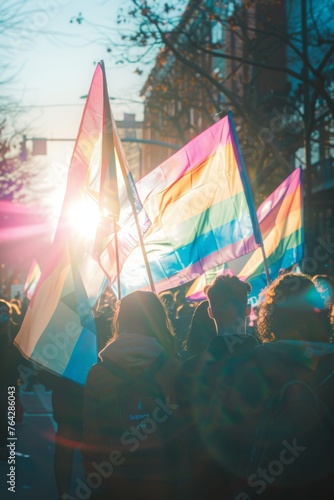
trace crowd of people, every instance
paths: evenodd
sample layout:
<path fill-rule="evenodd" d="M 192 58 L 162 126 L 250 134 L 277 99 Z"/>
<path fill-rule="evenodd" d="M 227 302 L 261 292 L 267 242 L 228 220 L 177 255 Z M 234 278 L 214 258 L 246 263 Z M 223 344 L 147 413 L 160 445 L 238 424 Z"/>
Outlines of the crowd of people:
<path fill-rule="evenodd" d="M 40 372 L 39 381 L 52 390 L 54 418 L 57 423 L 54 469 L 60 500 L 73 499 L 72 461 L 75 448 L 81 449 L 86 499 L 186 499 L 319 499 L 332 498 L 334 491 L 334 397 L 333 282 L 329 276 L 311 276 L 301 273 L 284 273 L 269 284 L 261 293 L 255 312 L 247 301 L 252 286 L 234 276 L 218 276 L 205 290 L 206 299 L 195 306 L 185 300 L 184 291 L 166 291 L 159 295 L 146 291 L 136 291 L 117 301 L 110 291 L 100 301 L 95 311 L 99 352 L 97 363 L 90 370 L 85 387 L 47 372 Z M 1 383 L 1 391 L 5 393 L 6 385 L 17 383 L 15 349 L 11 344 L 10 322 L 19 323 L 7 301 L 0 300 L 2 369 L 6 371 Z M 5 351 L 11 352 L 11 358 L 3 355 Z M 248 318 L 252 311 L 252 328 Z"/>

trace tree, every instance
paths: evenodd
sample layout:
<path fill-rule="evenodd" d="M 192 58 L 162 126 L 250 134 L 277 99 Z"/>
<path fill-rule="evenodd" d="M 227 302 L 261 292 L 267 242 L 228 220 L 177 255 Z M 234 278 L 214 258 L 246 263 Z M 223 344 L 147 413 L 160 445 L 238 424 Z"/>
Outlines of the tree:
<path fill-rule="evenodd" d="M 41 171 L 41 166 L 30 160 L 28 153 L 23 154 L 22 148 L 26 148 L 22 137 L 26 131 L 17 126 L 21 112 L 19 104 L 3 92 L 0 96 L 0 199 L 19 201 L 27 201 L 27 191 Z M 43 19 L 41 15 L 43 11 L 39 8 L 31 7 L 31 3 L 23 0 L 2 0 L 0 6 L 0 45 L 2 57 L 0 63 L 1 76 L 0 85 L 3 90 L 8 86 L 13 84 L 19 75 L 19 70 L 15 66 L 15 54 L 27 43 L 34 44 L 34 35 Z M 43 7 L 43 2 L 40 2 L 40 7 Z M 48 6 L 45 1 L 45 10 Z"/>
<path fill-rule="evenodd" d="M 321 130 L 325 128 L 327 136 L 333 128 L 334 107 L 333 94 L 334 31 L 332 19 L 333 2 L 318 3 L 313 0 L 307 0 L 307 52 L 303 38 L 301 11 L 304 0 L 293 2 L 287 0 L 199 1 L 161 3 L 154 0 L 130 0 L 128 9 L 123 8 L 119 14 L 120 39 L 114 44 L 105 38 L 107 48 L 113 57 L 120 61 L 136 64 L 138 74 L 157 57 L 155 66 L 149 76 L 146 87 L 150 89 L 147 106 L 153 103 L 169 123 L 174 123 L 174 133 L 182 140 L 189 124 L 180 113 L 170 112 L 170 98 L 181 102 L 178 109 L 187 110 L 187 95 L 181 96 L 179 79 L 187 80 L 186 89 L 192 78 L 206 97 L 200 100 L 202 115 L 214 122 L 217 113 L 223 113 L 232 107 L 247 168 L 259 203 L 292 169 L 295 156 L 303 146 L 305 138 L 312 139 L 312 146 L 315 151 L 319 145 Z M 169 67 L 171 59 L 175 61 L 175 74 L 170 68 L 162 79 L 161 67 Z M 305 111 L 305 87 L 309 103 Z"/>
<path fill-rule="evenodd" d="M 28 200 L 29 186 L 34 183 L 36 179 L 40 174 L 41 166 L 35 163 L 32 163 L 27 152 L 23 155 L 24 142 L 21 137 L 11 132 L 7 127 L 7 123 L 4 119 L 0 125 L 0 200 L 6 199 L 7 200 L 24 202 Z"/>

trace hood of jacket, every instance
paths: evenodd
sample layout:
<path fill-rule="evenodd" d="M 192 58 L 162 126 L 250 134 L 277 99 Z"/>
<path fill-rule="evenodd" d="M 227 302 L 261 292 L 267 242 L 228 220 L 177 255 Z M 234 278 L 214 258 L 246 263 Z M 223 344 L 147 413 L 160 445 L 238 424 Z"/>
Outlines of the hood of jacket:
<path fill-rule="evenodd" d="M 271 352 L 290 354 L 292 355 L 297 354 L 299 355 L 301 359 L 313 359 L 330 355 L 334 354 L 334 344 L 329 343 L 317 342 L 302 341 L 296 340 L 278 340 L 274 342 L 269 342 L 262 344 L 264 348 Z"/>
<path fill-rule="evenodd" d="M 131 372 L 138 372 L 149 367 L 160 355 L 164 350 L 164 349 L 157 339 L 140 334 L 123 332 L 114 341 L 106 346 L 99 354 L 100 360 L 108 359 L 120 366 L 126 371 Z"/>
<path fill-rule="evenodd" d="M 223 333 L 225 334 L 220 334 L 213 338 L 210 342 L 207 349 L 210 354 L 216 359 L 222 359 L 234 356 L 240 356 L 245 354 L 250 351 L 258 345 L 258 341 L 253 335 L 245 334 L 235 334 Z"/>
<path fill-rule="evenodd" d="M 329 343 L 315 342 L 292 340 L 279 340 L 277 341 L 265 343 L 255 348 L 255 350 L 259 355 L 261 350 L 261 358 L 275 363 L 275 361 L 286 365 L 292 363 L 296 365 L 302 365 L 306 368 L 313 370 L 317 370 L 319 363 L 329 357 L 333 357 L 333 364 L 334 362 L 334 345 Z"/>

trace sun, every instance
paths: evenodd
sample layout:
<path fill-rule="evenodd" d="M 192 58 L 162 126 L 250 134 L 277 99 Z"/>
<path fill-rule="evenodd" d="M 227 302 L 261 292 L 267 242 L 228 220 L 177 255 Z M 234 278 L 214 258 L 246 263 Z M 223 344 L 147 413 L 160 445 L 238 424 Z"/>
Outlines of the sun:
<path fill-rule="evenodd" d="M 99 211 L 98 204 L 87 198 L 85 198 L 73 204 L 69 209 L 67 213 L 67 219 L 70 226 L 77 235 L 86 239 L 91 239 L 95 238 L 95 237 L 99 222 Z"/>

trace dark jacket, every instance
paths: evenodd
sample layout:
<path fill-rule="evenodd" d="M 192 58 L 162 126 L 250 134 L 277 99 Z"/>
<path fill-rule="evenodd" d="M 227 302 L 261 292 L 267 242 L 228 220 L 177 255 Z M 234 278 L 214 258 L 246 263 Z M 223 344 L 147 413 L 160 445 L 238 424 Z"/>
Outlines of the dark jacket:
<path fill-rule="evenodd" d="M 188 496 L 194 499 L 214 498 L 216 491 L 216 479 L 221 480 L 223 471 L 212 452 L 207 439 L 211 434 L 208 427 L 210 406 L 210 402 L 218 380 L 228 361 L 232 358 L 244 355 L 255 348 L 258 344 L 256 338 L 250 335 L 244 334 L 233 335 L 229 334 L 219 335 L 212 339 L 206 351 L 186 360 L 181 367 L 176 383 L 177 400 L 180 405 L 179 414 L 179 432 L 183 448 L 186 452 L 188 459 Z M 223 493 L 222 488 L 216 492 L 219 499 Z"/>
<path fill-rule="evenodd" d="M 248 477 L 241 478 L 247 469 L 247 463 L 250 457 L 255 435 L 264 407 L 271 397 L 281 389 L 283 385 L 292 380 L 299 380 L 315 388 L 334 372 L 334 346 L 330 344 L 295 341 L 277 341 L 259 346 L 246 356 L 230 360 L 221 374 L 211 401 L 208 422 L 210 448 L 222 464 L 236 477 L 247 482 Z M 305 491 L 291 492 L 291 498 L 311 498 L 308 485 Z M 267 484 L 266 494 L 261 494 L 261 498 L 275 498 L 275 481 L 272 486 Z M 334 396 L 331 390 L 327 394 L 323 394 L 326 403 L 333 408 Z M 278 492 L 288 498 L 287 493 Z M 270 490 L 274 491 L 270 497 Z"/>
<path fill-rule="evenodd" d="M 126 498 L 118 495 L 119 490 L 127 491 L 128 498 L 136 497 L 141 498 L 147 496 L 147 485 L 152 489 L 152 495 L 156 493 L 151 483 L 164 475 L 164 464 L 158 461 L 150 464 L 150 470 L 147 470 L 147 463 L 140 463 L 141 439 L 134 436 L 130 439 L 124 436 L 111 420 L 115 407 L 118 403 L 123 382 L 121 378 L 103 366 L 103 361 L 108 360 L 120 367 L 135 379 L 142 373 L 150 368 L 164 350 L 160 343 L 155 339 L 144 335 L 128 333 L 122 333 L 117 339 L 107 346 L 100 354 L 101 362 L 93 366 L 88 375 L 85 391 L 83 446 L 82 450 L 84 467 L 87 475 L 97 470 L 93 463 L 112 462 L 113 473 L 107 479 L 107 490 L 113 492 L 113 498 Z M 157 409 L 160 416 L 165 413 L 170 417 L 177 409 L 175 405 L 175 379 L 179 366 L 179 360 L 169 357 L 162 365 L 161 369 L 156 372 L 155 377 L 168 401 L 169 409 Z"/>

